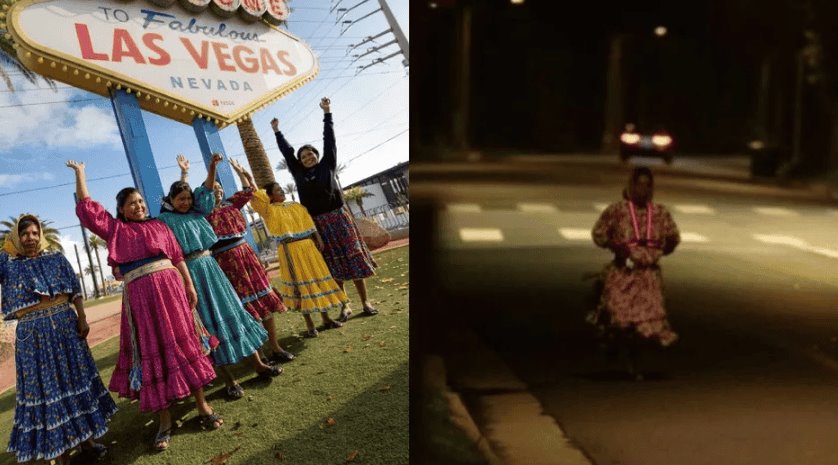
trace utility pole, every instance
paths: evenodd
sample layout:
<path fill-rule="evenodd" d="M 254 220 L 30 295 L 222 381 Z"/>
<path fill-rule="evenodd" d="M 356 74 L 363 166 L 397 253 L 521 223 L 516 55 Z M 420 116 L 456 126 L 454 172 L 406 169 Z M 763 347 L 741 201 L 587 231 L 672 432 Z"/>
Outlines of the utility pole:
<path fill-rule="evenodd" d="M 84 299 L 87 300 L 86 286 L 84 283 L 83 275 L 84 273 L 80 259 L 78 248 L 76 243 L 74 247 L 79 268 L 80 284 L 82 288 L 83 292 Z"/>
<path fill-rule="evenodd" d="M 90 251 L 88 235 L 86 229 L 80 225 L 81 230 L 84 243 L 84 246 L 92 272 L 91 274 L 94 286 L 95 295 L 96 299 L 100 297 L 100 293 L 96 275 L 94 262 L 92 260 L 92 255 Z M 76 203 L 78 203 L 78 199 L 76 194 L 74 192 L 74 199 Z M 80 269 L 80 272 L 83 278 L 84 273 L 84 269 Z"/>
<path fill-rule="evenodd" d="M 624 36 L 616 35 L 611 41 L 608 63 L 606 94 L 604 130 L 602 140 L 602 152 L 609 154 L 616 154 L 619 149 L 619 139 L 623 122 L 622 61 L 622 55 L 624 44 Z"/>
<path fill-rule="evenodd" d="M 386 0 L 379 0 L 380 6 L 396 39 L 404 57 L 403 65 L 409 66 L 409 44 L 407 39 L 395 18 Z"/>

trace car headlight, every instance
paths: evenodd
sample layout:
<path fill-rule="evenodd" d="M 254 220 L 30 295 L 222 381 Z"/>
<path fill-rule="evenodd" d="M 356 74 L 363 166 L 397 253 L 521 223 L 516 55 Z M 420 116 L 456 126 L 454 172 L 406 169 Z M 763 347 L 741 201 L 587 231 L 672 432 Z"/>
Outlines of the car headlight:
<path fill-rule="evenodd" d="M 664 147 L 669 146 L 672 142 L 672 138 L 667 135 L 654 135 L 652 138 L 652 142 L 655 146 Z"/>
<path fill-rule="evenodd" d="M 640 135 L 633 133 L 623 133 L 620 137 L 621 141 L 626 144 L 631 145 L 639 143 L 640 139 Z"/>

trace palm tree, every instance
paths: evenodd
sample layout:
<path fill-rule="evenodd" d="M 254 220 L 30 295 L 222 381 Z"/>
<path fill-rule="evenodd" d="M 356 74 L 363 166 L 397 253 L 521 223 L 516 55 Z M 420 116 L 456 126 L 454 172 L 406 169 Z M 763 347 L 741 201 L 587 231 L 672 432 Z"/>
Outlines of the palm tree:
<path fill-rule="evenodd" d="M 294 202 L 296 202 L 295 194 L 297 191 L 297 187 L 295 183 L 289 183 L 285 185 L 285 192 L 290 193 Z"/>
<path fill-rule="evenodd" d="M 280 160 L 276 166 L 276 170 L 278 171 L 289 170 L 287 162 L 284 158 Z"/>
<path fill-rule="evenodd" d="M 266 152 L 253 123 L 252 119 L 245 119 L 236 124 L 243 144 L 246 156 L 257 186 L 261 187 L 271 182 L 275 182 L 275 177 Z"/>
<path fill-rule="evenodd" d="M 92 235 L 88 241 L 90 248 L 94 250 L 96 257 L 98 265 L 101 282 L 106 296 L 109 293 L 106 286 L 101 263 L 100 256 L 98 252 L 99 248 L 106 249 L 108 244 L 102 239 L 95 235 Z"/>
<path fill-rule="evenodd" d="M 84 274 L 93 276 L 93 274 L 98 272 L 99 271 L 98 267 L 94 264 L 91 264 L 84 268 Z"/>
<path fill-rule="evenodd" d="M 60 240 L 60 233 L 55 229 L 48 226 L 53 223 L 50 221 L 42 221 L 42 233 L 46 238 L 48 245 L 48 250 L 55 250 L 63 253 L 64 250 Z M 0 243 L 4 242 L 7 236 L 15 226 L 17 222 L 17 218 L 11 215 L 8 220 L 0 221 L 0 225 L 4 229 L 0 229 Z"/>
<path fill-rule="evenodd" d="M 355 201 L 364 216 L 366 216 L 363 206 L 363 199 L 367 197 L 371 197 L 375 195 L 366 191 L 360 186 L 355 186 L 344 191 L 344 197 L 346 201 Z"/>
<path fill-rule="evenodd" d="M 39 75 L 26 68 L 19 60 L 11 39 L 6 39 L 5 34 L 0 37 L 0 77 L 4 82 L 8 90 L 14 92 L 15 88 L 7 71 L 6 68 L 10 68 L 14 71 L 18 72 L 26 78 L 31 84 L 37 84 L 38 78 L 42 79 L 54 90 L 56 90 L 56 85 L 54 81 Z"/>

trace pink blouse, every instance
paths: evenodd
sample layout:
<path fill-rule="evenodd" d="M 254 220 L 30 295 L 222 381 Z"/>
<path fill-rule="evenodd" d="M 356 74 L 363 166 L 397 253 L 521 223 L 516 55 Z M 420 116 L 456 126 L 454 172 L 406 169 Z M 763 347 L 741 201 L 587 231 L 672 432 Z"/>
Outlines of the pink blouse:
<path fill-rule="evenodd" d="M 171 230 L 161 220 L 153 219 L 140 222 L 124 221 L 115 218 L 99 203 L 88 197 L 76 204 L 76 213 L 82 225 L 107 242 L 108 252 L 108 264 L 114 266 L 160 255 L 164 255 L 170 259 L 175 266 L 183 260 L 183 255 L 180 247 Z"/>

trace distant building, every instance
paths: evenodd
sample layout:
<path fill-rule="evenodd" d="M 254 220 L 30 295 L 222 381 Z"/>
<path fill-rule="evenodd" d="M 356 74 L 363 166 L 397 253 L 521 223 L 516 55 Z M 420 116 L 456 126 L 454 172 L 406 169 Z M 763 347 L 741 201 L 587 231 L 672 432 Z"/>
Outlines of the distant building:
<path fill-rule="evenodd" d="M 364 211 L 369 215 L 373 212 L 378 212 L 388 206 L 392 208 L 405 205 L 409 197 L 409 162 L 404 162 L 349 185 L 342 186 L 344 191 L 354 187 L 361 187 L 373 196 L 363 199 Z M 361 216 L 362 214 L 356 202 L 347 200 L 347 204 L 354 215 Z"/>

